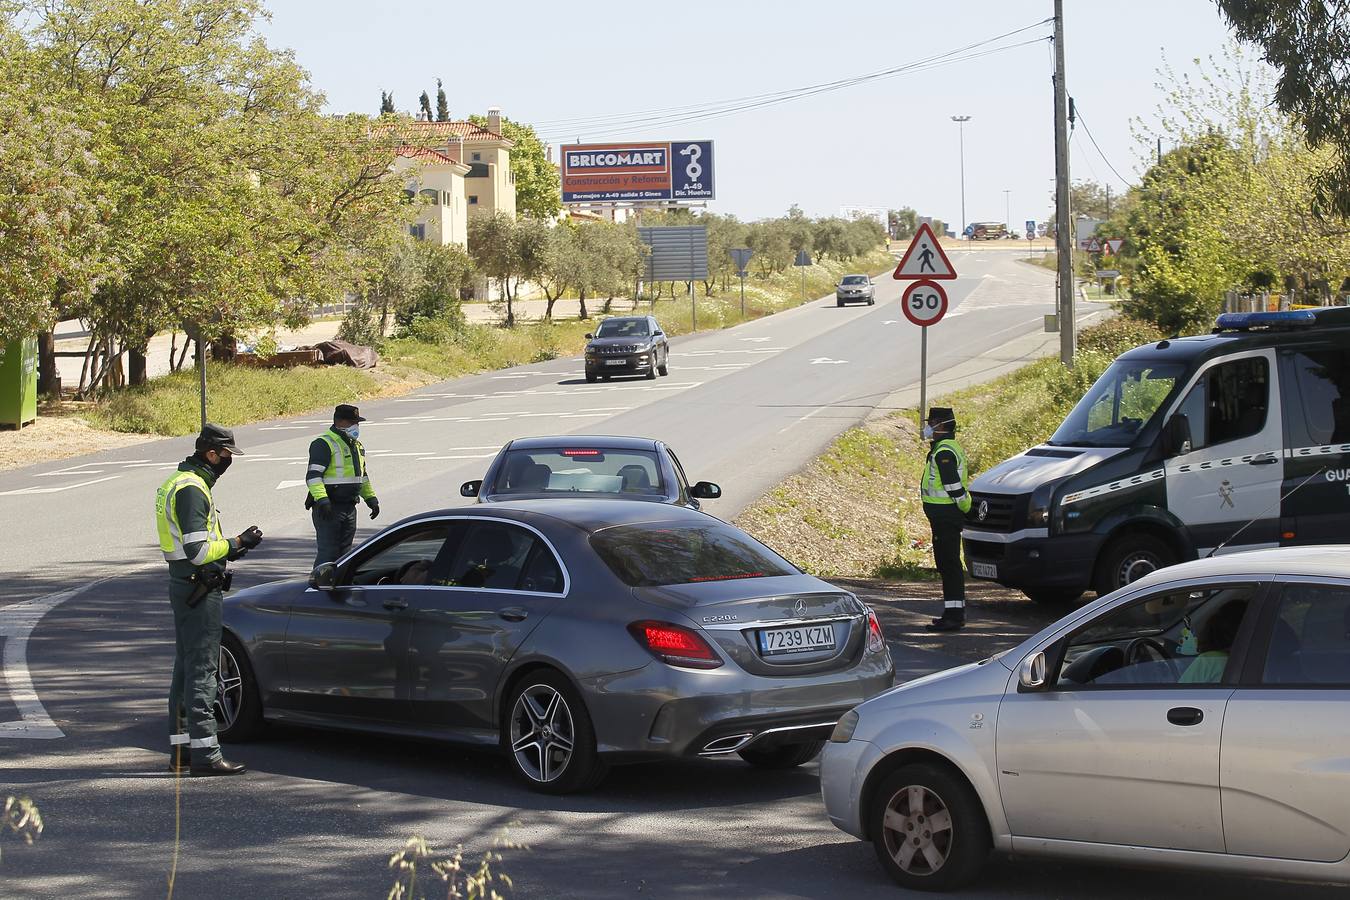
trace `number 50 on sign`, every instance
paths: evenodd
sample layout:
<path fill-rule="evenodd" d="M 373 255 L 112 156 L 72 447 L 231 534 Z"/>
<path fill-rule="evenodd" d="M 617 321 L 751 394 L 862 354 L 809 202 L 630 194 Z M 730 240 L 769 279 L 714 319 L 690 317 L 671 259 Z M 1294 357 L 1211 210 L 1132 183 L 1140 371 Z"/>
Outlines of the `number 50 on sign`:
<path fill-rule="evenodd" d="M 936 324 L 945 316 L 948 308 L 948 298 L 941 285 L 932 280 L 923 280 L 912 283 L 902 294 L 902 308 L 905 315 L 912 323 L 924 327 Z"/>

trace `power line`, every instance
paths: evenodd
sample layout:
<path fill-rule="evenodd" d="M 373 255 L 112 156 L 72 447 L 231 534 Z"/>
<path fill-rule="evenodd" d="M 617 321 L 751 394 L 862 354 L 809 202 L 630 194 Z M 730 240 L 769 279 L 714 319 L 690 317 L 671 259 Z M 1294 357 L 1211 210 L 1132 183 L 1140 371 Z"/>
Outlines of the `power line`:
<path fill-rule="evenodd" d="M 1092 144 L 1103 161 L 1122 184 L 1128 188 L 1132 183 L 1128 180 L 1122 177 L 1102 151 L 1092 134 L 1090 129 L 1081 113 L 1081 106 L 1075 103 L 1075 109 L 1078 121 L 1083 124 L 1084 130 Z"/>

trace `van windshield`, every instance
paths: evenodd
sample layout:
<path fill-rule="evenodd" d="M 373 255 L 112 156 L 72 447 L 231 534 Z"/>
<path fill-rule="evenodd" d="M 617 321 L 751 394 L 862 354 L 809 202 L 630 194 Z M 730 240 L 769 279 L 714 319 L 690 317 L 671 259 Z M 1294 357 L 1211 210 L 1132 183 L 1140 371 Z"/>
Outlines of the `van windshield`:
<path fill-rule="evenodd" d="M 1047 443 L 1056 446 L 1101 447 L 1128 447 L 1157 413 L 1183 373 L 1184 366 L 1174 363 L 1156 363 L 1136 360 L 1127 362 L 1117 361 L 1109 367 L 1079 402 Z"/>

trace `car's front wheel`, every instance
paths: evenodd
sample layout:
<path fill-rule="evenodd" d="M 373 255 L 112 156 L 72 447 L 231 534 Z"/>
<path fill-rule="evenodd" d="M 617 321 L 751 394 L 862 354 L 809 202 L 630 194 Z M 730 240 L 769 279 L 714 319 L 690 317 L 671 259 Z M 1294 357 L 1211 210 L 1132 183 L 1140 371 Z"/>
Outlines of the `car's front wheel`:
<path fill-rule="evenodd" d="M 586 373 L 585 378 L 587 383 L 594 383 L 597 381 L 598 375 L 591 373 Z"/>
<path fill-rule="evenodd" d="M 215 709 L 218 736 L 221 740 L 233 742 L 245 741 L 258 737 L 265 727 L 260 694 L 252 668 L 241 642 L 227 631 L 222 637 L 217 674 L 217 695 Z"/>
<path fill-rule="evenodd" d="M 773 770 L 786 770 L 806 764 L 817 757 L 823 748 L 824 741 L 785 744 L 769 748 L 757 748 L 753 746 L 739 752 L 739 756 L 746 762 L 758 768 Z"/>
<path fill-rule="evenodd" d="M 910 890 L 949 891 L 970 882 L 980 870 L 991 848 L 990 827 L 978 797 L 967 782 L 944 768 L 923 762 L 904 765 L 885 780 L 874 796 L 869 816 L 869 832 L 880 863 L 897 883 Z"/>
<path fill-rule="evenodd" d="M 514 689 L 509 699 L 507 723 L 502 730 L 502 743 L 518 776 L 534 790 L 551 794 L 567 794 L 592 788 L 602 780 L 607 768 L 598 755 L 593 725 L 582 699 L 565 677 L 556 671 L 541 670 L 527 676 Z"/>
<path fill-rule="evenodd" d="M 669 376 L 669 361 L 668 352 L 662 356 L 661 364 L 659 365 L 657 370 L 661 376 Z"/>

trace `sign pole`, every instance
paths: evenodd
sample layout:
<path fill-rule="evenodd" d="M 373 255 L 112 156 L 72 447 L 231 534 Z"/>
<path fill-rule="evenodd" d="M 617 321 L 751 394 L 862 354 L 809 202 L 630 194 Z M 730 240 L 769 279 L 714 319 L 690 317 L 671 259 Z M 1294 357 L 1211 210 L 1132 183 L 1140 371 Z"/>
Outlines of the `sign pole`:
<path fill-rule="evenodd" d="M 744 318 L 746 314 L 745 299 L 745 277 L 743 271 L 740 275 L 740 289 L 741 311 L 742 318 Z"/>
<path fill-rule="evenodd" d="M 928 326 L 921 326 L 921 371 L 919 413 L 919 426 L 921 431 L 926 417 L 927 399 L 926 393 L 927 359 L 927 336 Z"/>
<path fill-rule="evenodd" d="M 691 331 L 697 331 L 696 305 L 696 296 L 694 286 L 694 282 L 691 278 L 689 282 L 689 294 L 691 306 Z"/>

